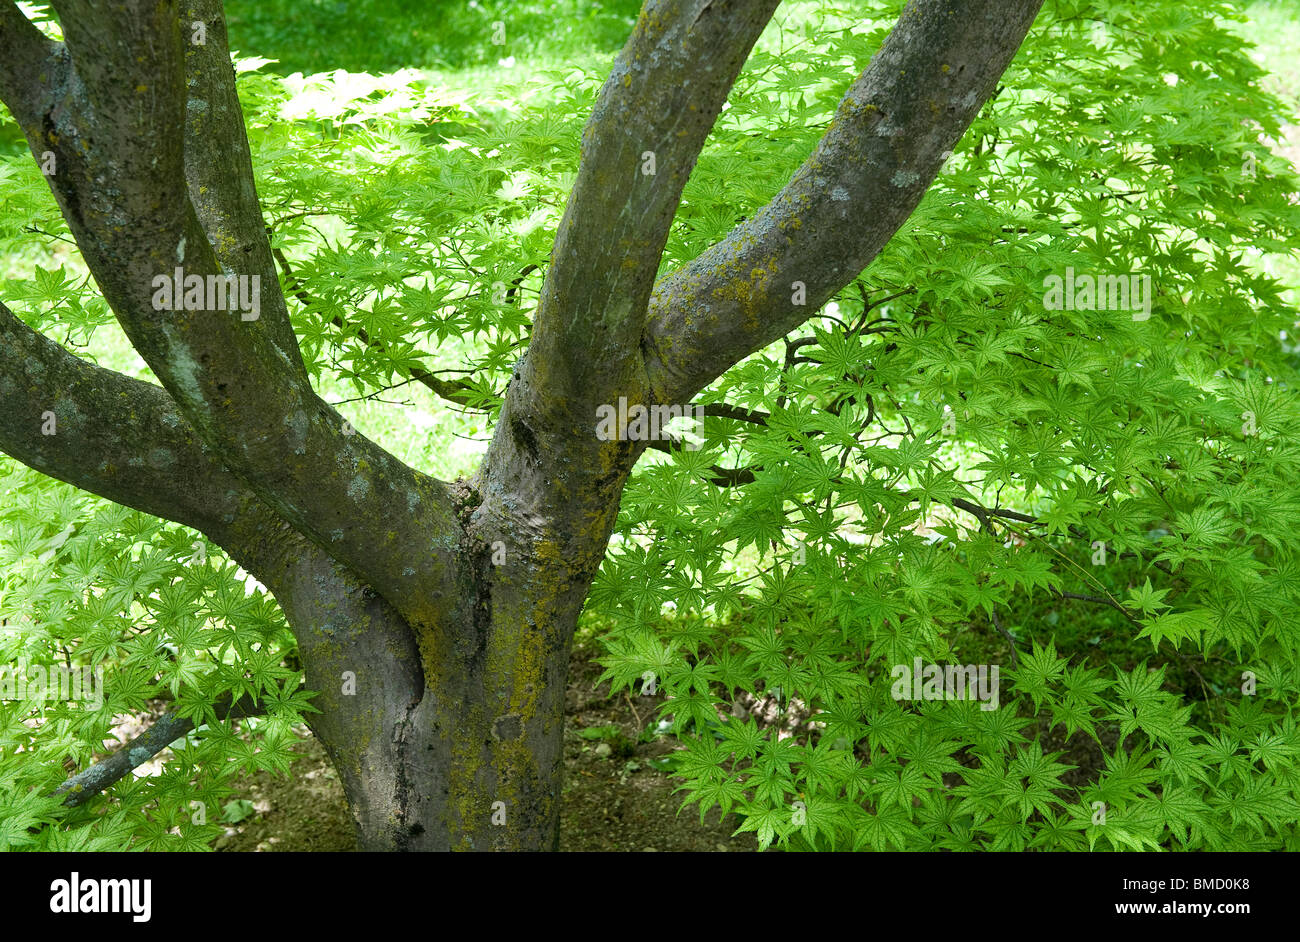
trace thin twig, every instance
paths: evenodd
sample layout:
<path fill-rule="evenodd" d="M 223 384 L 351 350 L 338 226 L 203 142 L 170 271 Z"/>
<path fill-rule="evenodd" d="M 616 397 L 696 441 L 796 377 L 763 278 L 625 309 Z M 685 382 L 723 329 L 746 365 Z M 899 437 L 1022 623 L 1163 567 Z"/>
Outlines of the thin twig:
<path fill-rule="evenodd" d="M 1012 664 L 1012 669 L 1018 669 L 1018 658 L 1014 638 L 1001 624 L 996 612 L 991 610 L 990 614 L 993 625 L 1007 640 L 1010 645 Z"/>

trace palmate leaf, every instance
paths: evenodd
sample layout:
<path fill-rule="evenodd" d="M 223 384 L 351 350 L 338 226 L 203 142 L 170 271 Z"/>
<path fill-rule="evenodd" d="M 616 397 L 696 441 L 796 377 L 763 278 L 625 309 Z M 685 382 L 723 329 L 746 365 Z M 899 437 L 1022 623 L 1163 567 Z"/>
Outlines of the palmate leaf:
<path fill-rule="evenodd" d="M 912 804 L 912 799 L 924 792 L 929 784 L 923 770 L 910 763 L 897 771 L 889 772 L 880 771 L 874 792 L 878 808 L 882 810 L 895 806 L 910 808 Z"/>
<path fill-rule="evenodd" d="M 1189 640 L 1198 647 L 1203 632 L 1213 628 L 1213 614 L 1207 610 L 1199 610 L 1159 614 L 1143 620 L 1143 628 L 1136 637 L 1150 637 L 1154 648 L 1158 650 L 1162 640 L 1168 639 L 1174 642 L 1174 647 L 1178 648 L 1182 640 Z"/>
<path fill-rule="evenodd" d="M 1053 699 L 1052 691 L 1058 679 L 1064 675 L 1067 663 L 1066 659 L 1056 657 L 1055 640 L 1049 640 L 1045 647 L 1035 644 L 1031 652 L 1023 657 L 1020 666 L 1014 673 L 1016 688 L 1030 696 L 1036 711 L 1043 701 Z"/>
<path fill-rule="evenodd" d="M 756 833 L 759 851 L 765 850 L 779 837 L 785 837 L 793 827 L 791 820 L 792 810 L 778 807 L 765 807 L 759 806 L 744 808 L 741 823 L 732 836 L 751 831 Z"/>
<path fill-rule="evenodd" d="M 1167 589 L 1153 589 L 1149 577 L 1142 586 L 1131 590 L 1129 596 L 1135 608 L 1149 615 L 1170 607 L 1161 600 L 1171 591 Z"/>
<path fill-rule="evenodd" d="M 897 806 L 876 810 L 854 816 L 852 826 L 852 846 L 854 850 L 866 850 L 881 851 L 896 850 L 915 845 L 922 835 L 907 810 Z"/>
<path fill-rule="evenodd" d="M 696 803 L 700 810 L 700 822 L 702 826 L 708 811 L 717 806 L 724 817 L 737 805 L 745 801 L 745 793 L 742 782 L 737 779 L 727 779 L 707 777 L 692 780 L 688 786 L 681 786 L 689 793 L 683 804 Z"/>
<path fill-rule="evenodd" d="M 1164 791 L 1158 799 L 1158 809 L 1163 823 L 1175 836 L 1182 845 L 1190 843 L 1192 830 L 1204 826 L 1205 818 L 1210 809 L 1197 793 L 1188 790 L 1171 788 Z"/>
<path fill-rule="evenodd" d="M 1059 589 L 1061 585 L 1061 578 L 1052 571 L 1052 561 L 1049 557 L 1029 552 L 1009 553 L 999 568 L 990 571 L 990 579 L 1014 587 L 1023 587 L 1028 595 L 1032 596 L 1034 588 L 1040 586 Z"/>
<path fill-rule="evenodd" d="M 1117 814 L 1108 810 L 1106 824 L 1102 826 L 1090 826 L 1086 832 L 1090 851 L 1095 851 L 1100 841 L 1113 850 L 1144 851 L 1161 849 L 1157 838 L 1160 832 L 1158 824 L 1146 821 L 1135 822 L 1128 816 Z"/>
<path fill-rule="evenodd" d="M 1035 834 L 1029 846 L 1033 848 L 1072 851 L 1084 850 L 1089 846 L 1082 832 L 1089 826 L 1088 819 L 1068 812 L 1058 814 L 1044 814 L 1042 824 Z"/>
<path fill-rule="evenodd" d="M 796 825 L 792 833 L 805 841 L 815 849 L 836 850 L 840 843 L 840 837 L 844 830 L 846 804 L 842 802 L 820 795 L 809 794 L 802 802 L 803 806 L 800 810 L 804 821 L 803 825 Z"/>
<path fill-rule="evenodd" d="M 722 731 L 725 744 L 731 749 L 738 760 L 752 760 L 758 753 L 765 741 L 765 737 L 752 718 L 742 722 L 735 720 L 731 720 L 723 724 Z"/>

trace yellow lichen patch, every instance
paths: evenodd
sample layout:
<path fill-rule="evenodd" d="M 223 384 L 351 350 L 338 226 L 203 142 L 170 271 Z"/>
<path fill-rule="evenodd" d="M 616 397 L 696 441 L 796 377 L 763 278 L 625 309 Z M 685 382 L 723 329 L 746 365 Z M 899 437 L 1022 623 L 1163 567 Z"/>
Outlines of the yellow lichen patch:
<path fill-rule="evenodd" d="M 519 646 L 512 652 L 509 677 L 511 687 L 507 703 L 507 712 L 519 715 L 525 725 L 536 719 L 538 695 L 543 687 L 546 673 L 547 648 L 544 639 L 548 633 L 537 628 L 532 630 L 521 626 L 517 640 Z M 534 620 L 551 620 L 553 614 L 534 608 Z"/>

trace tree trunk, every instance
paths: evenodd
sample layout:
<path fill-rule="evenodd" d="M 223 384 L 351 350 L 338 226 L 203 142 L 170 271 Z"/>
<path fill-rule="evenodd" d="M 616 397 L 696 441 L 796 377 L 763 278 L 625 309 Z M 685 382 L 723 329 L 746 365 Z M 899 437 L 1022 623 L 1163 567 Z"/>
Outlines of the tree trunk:
<path fill-rule="evenodd" d="M 578 616 L 605 549 L 628 471 L 640 450 L 625 442 L 594 443 L 591 456 L 562 468 L 542 459 L 538 440 L 543 424 L 534 411 L 489 456 L 477 481 L 494 481 L 494 469 L 512 481 L 511 500 L 501 503 L 483 499 L 472 483 L 458 482 L 460 537 L 457 549 L 460 595 L 434 625 L 415 628 L 382 599 L 305 541 L 291 539 L 281 550 L 247 560 L 278 598 L 297 637 L 308 688 L 319 691 L 311 724 L 339 773 L 358 830 L 359 846 L 367 850 L 556 850 L 562 778 L 564 709 L 568 660 Z M 512 395 L 505 411 L 526 412 Z M 610 468 L 603 476 L 589 469 Z"/>
<path fill-rule="evenodd" d="M 359 846 L 367 850 L 554 850 L 557 846 L 563 747 L 562 738 L 568 655 L 586 585 L 562 594 L 538 590 L 569 575 L 558 567 L 492 566 L 489 549 L 476 555 L 479 566 L 459 607 L 472 615 L 451 643 L 438 644 L 428 632 L 424 641 L 380 596 L 352 581 L 327 559 L 315 553 L 290 562 L 273 588 L 296 635 L 308 687 L 319 692 L 310 724 L 339 773 L 358 832 Z"/>

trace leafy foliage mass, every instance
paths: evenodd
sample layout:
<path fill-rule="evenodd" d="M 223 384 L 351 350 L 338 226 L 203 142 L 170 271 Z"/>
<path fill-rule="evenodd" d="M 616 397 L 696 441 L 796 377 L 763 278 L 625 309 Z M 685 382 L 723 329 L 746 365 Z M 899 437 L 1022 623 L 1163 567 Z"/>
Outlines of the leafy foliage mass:
<path fill-rule="evenodd" d="M 703 449 L 648 454 L 628 486 L 611 550 L 588 603 L 587 623 L 606 634 L 605 678 L 616 688 L 654 689 L 676 739 L 684 797 L 700 810 L 734 811 L 763 844 L 816 849 L 1299 849 L 1300 467 L 1294 299 L 1263 265 L 1299 249 L 1296 173 L 1266 146 L 1286 114 L 1233 29 L 1228 2 L 1049 0 L 998 93 L 960 144 L 918 211 L 874 264 L 796 334 L 739 364 L 700 396 L 747 412 L 705 420 Z M 459 433 L 490 427 L 512 368 L 528 340 L 530 318 L 606 60 L 596 57 L 462 92 L 434 84 L 422 73 L 279 75 L 265 59 L 240 59 L 240 82 L 260 191 L 307 363 L 320 388 L 366 398 L 433 374 L 457 400 Z M 103 707 L 0 702 L 0 847 L 205 847 L 219 828 L 194 822 L 193 801 L 216 809 L 239 769 L 285 768 L 289 727 L 308 711 L 279 609 L 212 546 L 197 564 L 191 532 L 88 497 L 6 461 L 0 464 L 0 617 L 26 630 L 0 633 L 0 660 L 105 665 L 108 693 Z M 878 48 L 902 3 L 878 2 L 872 20 L 828 2 L 796 4 L 759 42 L 688 185 L 664 259 L 665 272 L 688 262 L 776 193 L 826 129 L 842 91 Z M 111 327 L 40 175 L 6 114 L 0 127 L 2 296 L 34 327 L 125 370 Z M 115 717 L 160 696 L 207 725 L 174 747 L 162 775 L 115 786 L 113 798 L 66 814 L 47 793 L 93 757 Z M 894 699 L 892 669 L 921 661 L 1000 666 L 1000 704 Z M 1045 282 L 1067 272 L 1149 276 L 1152 311 L 1047 308 Z M 250 739 L 210 713 L 217 698 L 249 692 L 271 701 Z"/>
<path fill-rule="evenodd" d="M 218 820 L 235 774 L 263 769 L 288 774 L 294 725 L 311 709 L 296 667 L 284 662 L 295 646 L 276 602 L 262 591 L 249 591 L 235 566 L 186 529 L 105 501 L 91 500 L 73 489 L 6 460 L 0 473 L 0 569 L 5 573 L 0 609 L 0 662 L 99 670 L 103 697 L 65 701 L 42 698 L 41 687 L 25 685 L 0 708 L 0 849 L 91 850 L 199 850 L 223 833 Z M 156 697 L 204 730 L 170 744 L 173 757 L 156 776 L 123 780 L 114 786 L 112 803 L 87 803 L 67 813 L 51 793 L 72 771 L 91 765 L 122 712 L 139 710 Z M 268 704 L 268 716 L 252 722 L 251 735 L 240 737 L 230 721 L 219 722 L 214 705 L 223 695 L 257 697 Z"/>
<path fill-rule="evenodd" d="M 612 621 L 607 676 L 623 686 L 653 671 L 687 749 L 681 768 L 691 801 L 738 811 L 763 844 L 865 849 L 1194 849 L 1295 848 L 1300 776 L 1294 707 L 1297 690 L 1296 361 L 1281 341 L 1296 319 L 1278 282 L 1253 269 L 1244 256 L 1297 248 L 1296 176 L 1258 142 L 1278 129 L 1279 103 L 1259 90 L 1260 73 L 1216 15 L 1223 4 L 1049 2 L 996 97 L 968 134 L 916 214 L 873 266 L 794 342 L 741 363 L 706 395 L 771 414 L 764 425 L 718 418 L 705 449 L 644 470 L 628 488 L 619 536 L 591 602 Z M 811 52 L 757 57 L 688 193 L 673 253 L 682 262 L 763 201 L 825 121 L 839 69 Z M 996 711 L 969 701 L 896 701 L 890 669 L 923 662 L 1000 664 L 1004 688 Z M 1155 296 L 1149 320 L 1130 310 L 1047 310 L 1045 279 L 1077 273 L 1149 275 Z M 809 720 L 794 732 L 719 713 L 747 693 Z M 729 489 L 710 483 L 715 465 L 752 469 L 753 484 Z M 843 34 L 834 48 L 862 57 L 881 37 Z M 1019 663 L 1009 665 L 999 626 L 1016 638 Z"/>

